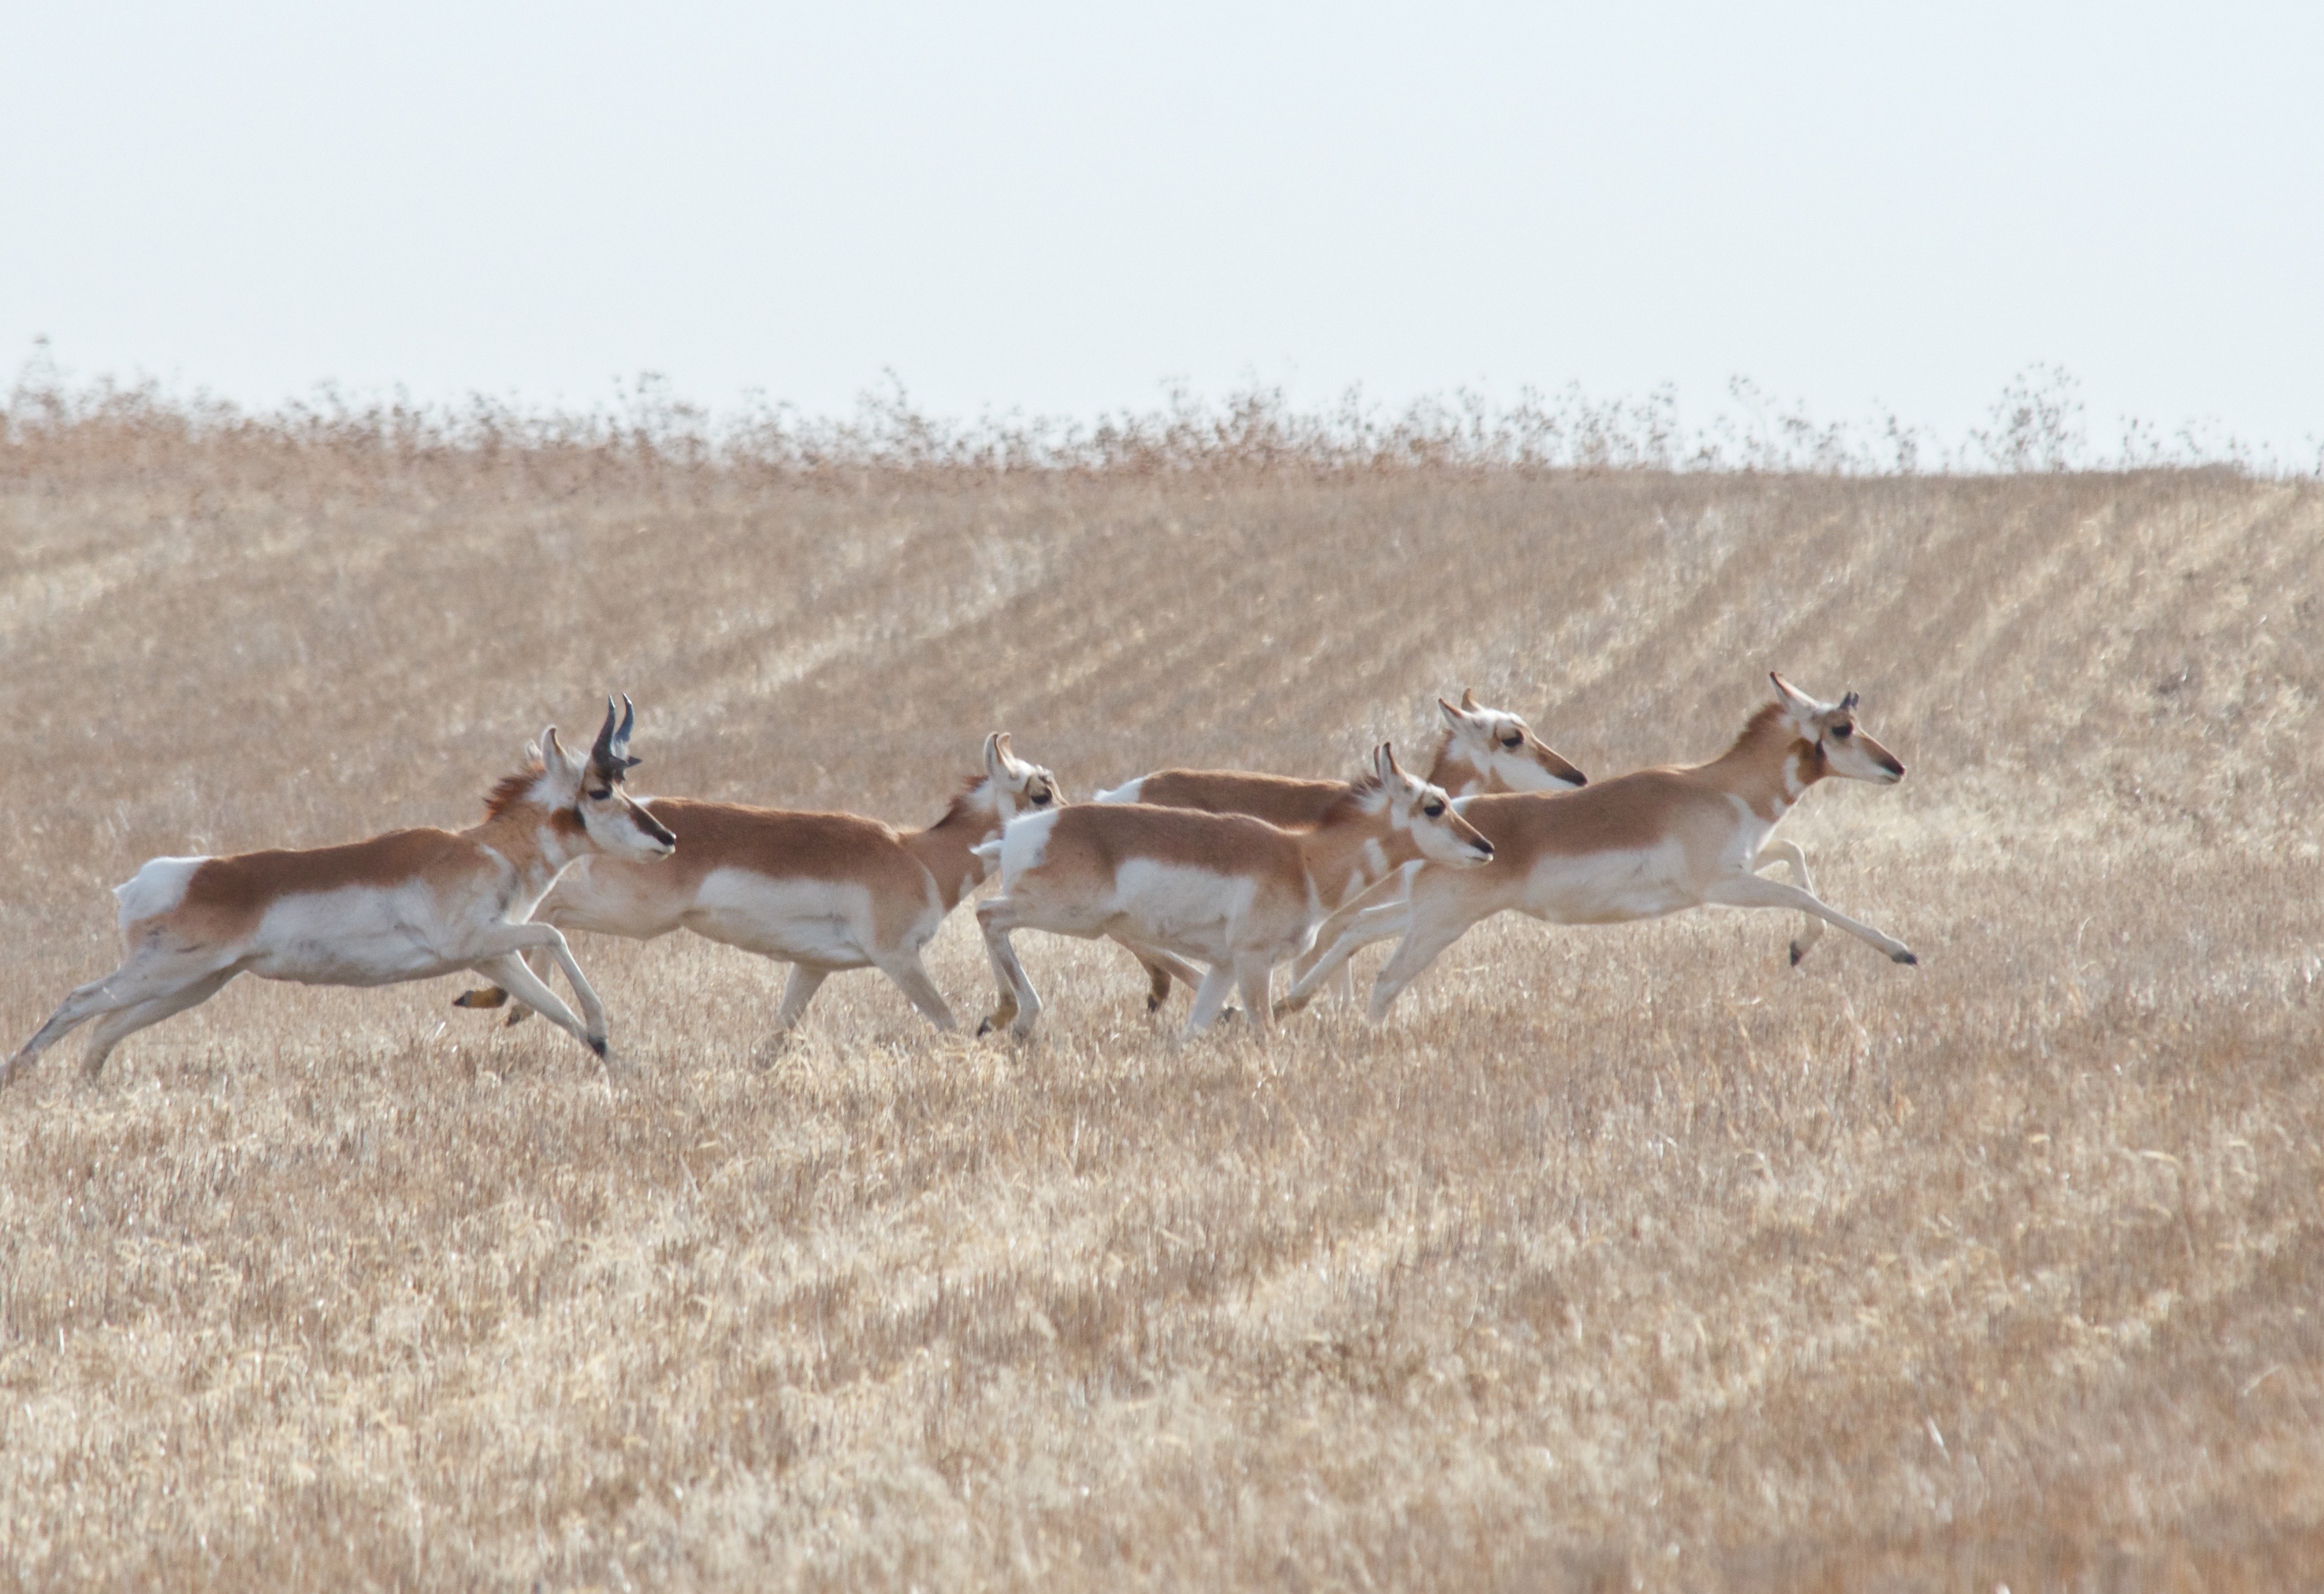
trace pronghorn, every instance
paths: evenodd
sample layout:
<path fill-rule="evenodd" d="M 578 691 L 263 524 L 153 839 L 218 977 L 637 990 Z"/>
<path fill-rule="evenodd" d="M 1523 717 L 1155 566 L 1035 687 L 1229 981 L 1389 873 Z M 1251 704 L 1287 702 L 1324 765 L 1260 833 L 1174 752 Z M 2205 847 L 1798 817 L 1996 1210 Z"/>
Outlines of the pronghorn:
<path fill-rule="evenodd" d="M 999 860 L 1002 890 L 977 909 L 1000 990 L 1000 1006 L 983 1027 L 1008 1026 L 1018 1039 L 1028 1037 L 1042 1007 L 1008 937 L 1024 926 L 1084 937 L 1112 936 L 1137 949 L 1160 948 L 1209 965 L 1196 995 L 1186 1032 L 1199 1032 L 1215 1018 L 1231 986 L 1239 983 L 1256 1023 L 1266 1026 L 1270 970 L 1306 946 L 1323 911 L 1323 892 L 1366 867 L 1376 876 L 1417 857 L 1453 866 L 1489 860 L 1492 845 L 1455 814 L 1443 790 L 1405 774 L 1385 742 L 1375 751 L 1372 777 L 1355 784 L 1312 827 L 1289 831 L 1252 817 L 1144 805 L 1088 805 L 1018 818 L 983 852 Z"/>
<path fill-rule="evenodd" d="M 84 1020 L 104 1016 L 88 1042 L 83 1068 L 92 1079 L 124 1037 L 206 1000 L 241 972 L 309 984 L 373 986 L 425 979 L 466 969 L 491 976 L 605 1057 L 604 1010 L 557 929 L 524 920 L 569 864 L 593 854 L 660 859 L 673 852 L 674 837 L 622 789 L 633 709 L 617 725 L 610 701 L 606 720 L 586 760 L 565 751 L 552 725 L 527 751 L 528 769 L 502 780 L 489 796 L 485 820 L 468 830 L 403 829 L 339 847 L 151 860 L 115 892 L 127 957 L 115 972 L 78 989 L 0 1070 L 0 1082 Z M 586 1016 L 577 1019 L 519 955 L 543 951 L 562 969 Z"/>
<path fill-rule="evenodd" d="M 1478 704 L 1472 689 L 1464 688 L 1460 705 L 1436 698 L 1445 723 L 1425 779 L 1455 798 L 1493 792 L 1573 789 L 1588 784 L 1584 773 L 1539 740 L 1522 717 Z M 1314 825 L 1348 795 L 1350 783 L 1237 771 L 1173 769 L 1153 772 L 1094 795 L 1099 803 L 1133 803 L 1254 816 L 1289 830 Z M 1163 963 L 1141 957 L 1149 975 L 1148 1010 L 1157 1009 L 1169 996 L 1174 971 Z M 1359 878 L 1347 897 L 1372 882 Z M 1330 906 L 1340 906 L 1340 898 L 1328 894 Z"/>
<path fill-rule="evenodd" d="M 1043 810 L 1061 798 L 1052 772 L 1015 757 L 1007 733 L 994 733 L 984 742 L 984 776 L 972 779 L 938 821 L 924 829 L 904 833 L 876 820 L 843 813 L 782 810 L 665 797 L 645 799 L 654 815 L 680 839 L 680 851 L 670 865 L 648 868 L 606 858 L 587 861 L 567 873 L 534 912 L 547 925 L 650 940 L 683 927 L 712 939 L 792 965 L 775 1024 L 779 1041 L 795 1027 L 819 986 L 834 972 L 877 966 L 939 1030 L 954 1028 L 953 1014 L 921 964 L 921 953 L 953 908 L 984 878 L 985 863 L 973 851 L 1022 808 Z M 459 1006 L 498 1007 L 504 993 L 476 990 L 456 1000 Z"/>
<path fill-rule="evenodd" d="M 1495 844 L 1495 861 L 1486 869 L 1455 871 L 1422 863 L 1406 881 L 1391 879 L 1341 909 L 1317 936 L 1324 954 L 1301 972 L 1286 1000 L 1286 1011 L 1302 1006 L 1330 971 L 1363 944 L 1401 934 L 1404 940 L 1377 977 L 1370 1007 L 1372 1021 L 1382 1020 L 1400 991 L 1471 925 L 1508 908 L 1554 923 L 1626 923 L 1703 905 L 1794 909 L 1806 916 L 1806 930 L 1790 944 L 1795 965 L 1831 923 L 1865 940 L 1901 964 L 1918 961 L 1903 944 L 1833 909 L 1815 897 L 1803 852 L 1769 834 L 1811 786 L 1828 776 L 1895 784 L 1904 766 L 1854 723 L 1855 692 L 1832 705 L 1817 702 L 1771 674 L 1777 700 L 1757 711 L 1725 754 L 1706 765 L 1640 770 L 1569 795 L 1502 795 L 1469 799 L 1461 813 Z M 1797 886 L 1766 879 L 1757 871 L 1781 861 L 1792 867 Z"/>

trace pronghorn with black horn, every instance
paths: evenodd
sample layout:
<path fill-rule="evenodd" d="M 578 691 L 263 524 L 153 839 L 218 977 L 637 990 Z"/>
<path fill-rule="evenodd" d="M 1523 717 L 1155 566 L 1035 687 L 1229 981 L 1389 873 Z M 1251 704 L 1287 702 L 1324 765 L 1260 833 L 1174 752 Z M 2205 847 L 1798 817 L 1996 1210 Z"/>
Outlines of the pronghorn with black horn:
<path fill-rule="evenodd" d="M 552 725 L 527 751 L 527 769 L 501 781 L 487 798 L 485 820 L 468 830 L 403 829 L 338 847 L 151 860 L 115 892 L 127 957 L 115 972 L 78 989 L 0 1070 L 0 1083 L 78 1025 L 97 1018 L 83 1060 L 91 1078 L 123 1037 L 207 1000 L 240 973 L 320 985 L 381 986 L 471 970 L 492 977 L 604 1057 L 607 1054 L 604 1010 L 558 930 L 526 919 L 571 863 L 595 854 L 658 860 L 672 852 L 674 837 L 622 788 L 634 715 L 626 700 L 618 727 L 613 705 L 589 755 L 576 760 L 563 748 Z M 578 1018 L 522 961 L 525 952 L 544 954 L 560 967 L 584 1009 Z"/>
<path fill-rule="evenodd" d="M 1405 774 L 1386 742 L 1375 751 L 1372 777 L 1354 784 L 1312 826 L 1290 831 L 1253 817 L 1135 804 L 1092 804 L 1019 818 L 985 852 L 999 858 L 1002 889 L 976 910 L 1000 988 L 1000 1006 L 983 1027 L 1007 1027 L 1019 1039 L 1028 1037 L 1042 1007 L 1009 939 L 1017 928 L 1032 928 L 1083 937 L 1112 936 L 1137 950 L 1158 949 L 1205 964 L 1186 1032 L 1202 1031 L 1216 1018 L 1231 986 L 1240 985 L 1255 1023 L 1267 1025 L 1270 970 L 1305 947 L 1324 908 L 1325 892 L 1368 866 L 1377 874 L 1419 857 L 1453 867 L 1490 859 L 1491 845 L 1455 814 L 1443 790 Z"/>
<path fill-rule="evenodd" d="M 1436 698 L 1444 723 L 1426 779 L 1455 798 L 1494 792 L 1566 790 L 1587 785 L 1583 772 L 1542 742 L 1519 715 L 1478 704 L 1472 689 L 1464 688 L 1460 705 Z M 1240 771 L 1171 769 L 1150 773 L 1094 796 L 1100 803 L 1131 803 L 1250 815 L 1287 829 L 1311 827 L 1346 797 L 1351 784 Z M 1173 971 L 1160 963 L 1142 958 L 1149 975 L 1148 1009 L 1157 1009 L 1170 994 Z M 1374 882 L 1367 874 L 1344 883 L 1338 893 L 1326 889 L 1330 907 Z"/>
<path fill-rule="evenodd" d="M 792 965 L 775 1025 L 779 1042 L 797 1026 L 820 985 L 832 972 L 876 966 L 940 1030 L 954 1028 L 954 1016 L 921 963 L 921 952 L 958 902 L 985 877 L 986 862 L 974 852 L 1021 810 L 1041 811 L 1062 799 L 1051 771 L 1015 757 L 1008 734 L 996 733 L 984 742 L 984 775 L 971 779 L 936 823 L 911 832 L 847 813 L 783 810 L 668 797 L 646 798 L 651 813 L 680 839 L 680 851 L 669 865 L 644 867 L 604 856 L 570 870 L 534 911 L 537 920 L 558 926 L 650 940 L 682 929 Z M 476 990 L 456 999 L 459 1006 L 497 1008 L 504 993 Z"/>
<path fill-rule="evenodd" d="M 1390 880 L 1342 908 L 1316 937 L 1326 951 L 1301 973 L 1286 999 L 1286 1011 L 1302 1006 L 1331 971 L 1361 944 L 1401 934 L 1403 940 L 1376 979 L 1369 1013 L 1381 1021 L 1402 990 L 1471 926 L 1505 909 L 1565 925 L 1629 922 L 1706 905 L 1790 909 L 1806 915 L 1806 927 L 1789 950 L 1795 965 L 1830 923 L 1860 938 L 1902 964 L 1918 961 L 1904 944 L 1831 908 L 1816 897 L 1802 850 L 1770 834 L 1811 787 L 1828 777 L 1894 784 L 1904 775 L 1902 763 L 1856 724 L 1854 691 L 1834 705 L 1813 700 L 1771 674 L 1777 699 L 1757 712 L 1725 754 L 1705 765 L 1639 770 L 1567 795 L 1489 795 L 1462 803 L 1462 814 L 1495 844 L 1495 861 L 1486 869 L 1452 871 L 1424 863 L 1405 881 Z M 1757 871 L 1780 861 L 1793 869 L 1797 886 L 1769 880 Z"/>

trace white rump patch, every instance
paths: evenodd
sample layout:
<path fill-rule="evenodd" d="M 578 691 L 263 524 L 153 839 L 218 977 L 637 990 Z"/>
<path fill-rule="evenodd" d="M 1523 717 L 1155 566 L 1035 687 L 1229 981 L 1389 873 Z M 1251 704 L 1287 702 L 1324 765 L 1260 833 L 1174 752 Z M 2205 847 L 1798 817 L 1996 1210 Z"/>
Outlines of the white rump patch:
<path fill-rule="evenodd" d="M 1119 803 L 1134 804 L 1139 802 L 1144 777 L 1140 776 L 1110 790 L 1099 790 L 1094 794 L 1093 800 L 1102 803 Z"/>
<path fill-rule="evenodd" d="M 137 922 L 171 912 L 182 902 L 192 875 L 200 865 L 210 861 L 208 856 L 160 857 L 147 861 L 131 880 L 112 889 L 118 901 L 118 921 L 123 929 Z"/>

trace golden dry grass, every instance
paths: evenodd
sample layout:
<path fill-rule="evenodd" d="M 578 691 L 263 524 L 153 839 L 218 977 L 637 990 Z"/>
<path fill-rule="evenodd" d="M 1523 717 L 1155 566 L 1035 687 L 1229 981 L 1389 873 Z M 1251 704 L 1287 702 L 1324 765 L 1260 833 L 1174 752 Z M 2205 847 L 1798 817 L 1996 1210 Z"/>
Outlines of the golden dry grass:
<path fill-rule="evenodd" d="M 0 851 L 1 1045 L 114 958 L 109 887 L 153 853 L 332 842 L 407 823 L 460 823 L 544 719 L 586 728 L 608 687 L 639 698 L 642 788 L 928 818 L 994 726 L 1079 794 L 1164 762 L 1343 771 L 1377 736 L 1421 741 L 1430 694 L 1475 685 L 1595 774 L 1716 753 L 1779 668 L 1812 691 L 1862 690 L 1865 723 L 1912 765 L 1901 788 L 1820 789 L 1792 823 L 1830 899 L 1910 941 L 1915 971 L 1835 934 L 1794 972 L 1782 916 L 1702 913 L 1620 930 L 1495 922 L 1460 943 L 1378 1031 L 1322 1007 L 1277 1035 L 1179 1041 L 1145 1018 L 1136 968 L 1110 948 L 1019 938 L 1052 1007 L 1031 1050 L 932 1035 L 876 974 L 833 981 L 791 1051 L 761 1066 L 779 972 L 706 942 L 579 943 L 634 1074 L 611 1083 L 567 1037 L 448 1009 L 456 981 L 359 993 L 239 982 L 205 1008 L 132 1039 L 93 1088 L 60 1047 L 0 1099 L 0 1574 L 19 1586 L 1923 1588 L 2287 1587 L 2324 1574 L 2324 1086 L 2321 1083 L 2324 493 L 2198 473 L 1947 481 L 1412 472 L 742 475 L 595 452 L 397 456 L 83 426 L 14 447 L 0 489 L 0 655 L 11 690 Z M 956 1009 L 985 1007 L 991 981 L 965 914 L 931 959 Z"/>

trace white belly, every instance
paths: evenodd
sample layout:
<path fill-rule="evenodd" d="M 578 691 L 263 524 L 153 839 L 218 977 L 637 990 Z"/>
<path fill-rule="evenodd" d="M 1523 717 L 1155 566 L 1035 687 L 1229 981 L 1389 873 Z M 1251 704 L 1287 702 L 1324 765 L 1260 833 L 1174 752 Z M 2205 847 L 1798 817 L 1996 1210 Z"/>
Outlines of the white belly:
<path fill-rule="evenodd" d="M 1689 880 L 1685 848 L 1674 839 L 1646 849 L 1611 852 L 1578 857 L 1549 856 L 1537 862 L 1527 880 L 1523 907 L 1526 912 L 1551 922 L 1578 924 L 1622 922 L 1657 917 L 1697 905 L 1701 899 Z"/>
<path fill-rule="evenodd" d="M 875 938 L 871 892 L 861 885 L 824 880 L 776 879 L 751 871 L 722 868 L 706 876 L 685 920 L 686 926 L 709 938 L 782 961 L 830 970 L 862 968 L 871 964 L 870 948 Z"/>
<path fill-rule="evenodd" d="M 1117 923 L 1140 939 L 1190 957 L 1214 963 L 1231 960 L 1238 948 L 1248 951 L 1256 882 L 1244 876 L 1226 876 L 1197 867 L 1134 859 L 1122 864 L 1117 872 L 1111 906 Z"/>
<path fill-rule="evenodd" d="M 369 986 L 433 977 L 465 967 L 473 954 L 437 921 L 430 895 L 422 886 L 358 888 L 281 898 L 266 910 L 254 936 L 248 969 L 263 978 L 318 984 Z"/>

